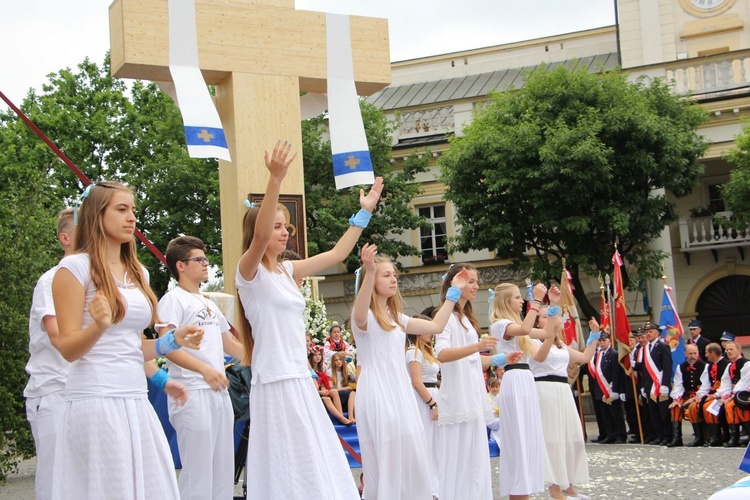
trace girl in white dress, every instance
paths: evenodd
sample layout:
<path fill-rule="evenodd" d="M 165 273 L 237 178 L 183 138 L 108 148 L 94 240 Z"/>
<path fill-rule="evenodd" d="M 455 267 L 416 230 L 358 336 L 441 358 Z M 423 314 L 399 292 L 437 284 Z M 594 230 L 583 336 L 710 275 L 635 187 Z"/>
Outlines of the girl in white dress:
<path fill-rule="evenodd" d="M 270 175 L 263 203 L 251 207 L 243 219 L 243 250 L 235 280 L 241 307 L 242 335 L 245 351 L 244 364 L 253 364 L 252 389 L 250 393 L 250 415 L 251 421 L 247 462 L 249 498 L 266 500 L 283 498 L 358 499 L 359 495 L 341 445 L 310 378 L 306 356 L 304 316 L 305 301 L 295 281 L 320 272 L 343 261 L 350 253 L 375 208 L 383 187 L 382 178 L 377 177 L 368 195 L 360 191 L 361 211 L 350 219 L 351 226 L 331 250 L 303 260 L 279 262 L 279 255 L 285 250 L 288 237 L 284 212 L 278 202 L 281 183 L 296 155 L 289 155 L 290 145 L 277 143 L 271 156 L 266 152 L 265 163 Z"/>
<path fill-rule="evenodd" d="M 411 378 L 411 382 L 425 433 L 427 444 L 427 451 L 428 467 L 431 474 L 433 496 L 438 497 L 439 472 L 438 468 L 439 464 L 437 448 L 438 440 L 438 408 L 437 403 L 430 409 L 431 402 L 435 402 L 439 399 L 438 376 L 440 368 L 432 346 L 433 334 L 426 334 L 419 336 L 407 334 L 408 343 L 409 345 L 406 351 L 406 364 Z M 420 319 L 429 320 L 425 315 Z"/>
<path fill-rule="evenodd" d="M 456 274 L 464 272 L 469 282 L 452 308 L 452 313 L 444 329 L 436 338 L 435 349 L 438 359 L 441 364 L 442 380 L 439 396 L 439 443 L 438 447 L 439 465 L 439 500 L 492 500 L 492 483 L 486 422 L 493 417 L 486 392 L 482 370 L 492 365 L 504 365 L 506 355 L 480 356 L 479 352 L 492 350 L 498 340 L 490 336 L 479 339 L 478 333 L 480 326 L 473 312 L 471 301 L 475 298 L 478 290 L 478 277 L 476 269 L 469 264 L 454 264 L 447 273 L 442 283 L 441 298 L 446 299 L 449 284 Z M 514 362 L 520 357 L 520 352 L 508 353 L 508 362 Z"/>
<path fill-rule="evenodd" d="M 568 365 L 572 362 L 583 364 L 588 363 L 596 351 L 596 341 L 600 335 L 598 322 L 592 318 L 589 324 L 591 332 L 585 352 L 580 352 L 565 345 L 561 338 L 561 329 L 557 332 L 546 361 L 538 362 L 532 358 L 529 363 L 535 379 L 541 415 L 546 452 L 545 461 L 545 482 L 549 484 L 549 493 L 551 498 L 563 500 L 567 497 L 585 498 L 575 490 L 574 483 L 588 483 L 588 467 L 585 446 L 581 424 L 570 387 L 568 383 Z M 546 328 L 548 307 L 542 305 L 539 309 L 537 324 L 540 328 Z M 533 340 L 539 349 L 542 343 L 538 340 Z"/>
<path fill-rule="evenodd" d="M 528 364 L 532 358 L 541 362 L 546 358 L 553 341 L 557 322 L 549 321 L 545 330 L 532 328 L 539 310 L 538 305 L 548 292 L 544 285 L 538 283 L 533 291 L 534 303 L 524 319 L 520 317 L 524 302 L 517 285 L 505 283 L 495 287 L 490 319 L 493 323 L 490 328 L 491 335 L 499 340 L 498 347 L 499 352 L 508 352 L 520 349 L 524 353 L 519 363 L 506 366 L 500 390 L 499 432 L 500 460 L 500 496 L 509 495 L 510 499 L 528 499 L 530 494 L 544 491 L 544 464 L 545 454 L 541 418 L 534 380 Z M 555 286 L 549 290 L 550 304 L 557 305 L 561 293 Z M 537 347 L 530 338 L 545 338 L 541 347 Z"/>
<path fill-rule="evenodd" d="M 86 189 L 77 218 L 76 253 L 63 259 L 53 280 L 52 289 L 60 335 L 59 350 L 63 357 L 71 362 L 65 392 L 66 402 L 56 449 L 55 469 L 53 473 L 53 498 L 77 500 L 86 498 L 179 499 L 173 461 L 162 427 L 148 399 L 144 361 L 176 349 L 179 345 L 198 346 L 203 334 L 197 326 L 187 324 L 157 340 L 142 340 L 142 331 L 156 321 L 157 300 L 148 284 L 148 274 L 137 260 L 134 237 L 136 219 L 133 195 L 128 188 L 117 182 L 102 181 Z M 159 370 L 159 377 L 166 377 L 166 372 Z"/>
<path fill-rule="evenodd" d="M 460 295 L 460 291 L 467 283 L 465 273 L 454 278 L 452 288 L 445 305 L 438 312 L 433 320 L 410 318 L 402 313 L 402 305 L 395 268 L 389 259 L 376 257 L 377 247 L 368 244 L 362 248 L 363 276 L 352 314 L 352 330 L 356 340 L 358 360 L 361 371 L 358 381 L 358 434 L 362 452 L 364 479 L 364 497 L 368 500 L 429 500 L 433 498 L 425 434 L 404 361 L 405 332 L 419 335 L 440 333 L 451 312 L 453 303 Z M 431 400 L 423 403 L 432 408 L 437 403 Z"/>

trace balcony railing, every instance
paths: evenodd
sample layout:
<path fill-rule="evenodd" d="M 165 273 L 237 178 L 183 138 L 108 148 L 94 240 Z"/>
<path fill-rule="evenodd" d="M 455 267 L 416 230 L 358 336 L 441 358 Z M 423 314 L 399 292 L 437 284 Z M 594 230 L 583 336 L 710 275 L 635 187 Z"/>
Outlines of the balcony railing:
<path fill-rule="evenodd" d="M 750 228 L 738 230 L 728 227 L 720 221 L 723 219 L 731 219 L 733 212 L 717 212 L 715 216 L 693 217 L 682 217 L 679 222 L 681 249 L 690 264 L 690 252 L 705 250 L 711 251 L 715 261 L 718 261 L 718 250 L 736 247 L 744 261 L 744 247 L 750 246 Z"/>
<path fill-rule="evenodd" d="M 748 76 L 750 76 L 750 54 L 744 51 L 740 54 L 721 54 L 713 56 L 684 60 L 669 64 L 666 69 L 666 79 L 673 84 L 674 92 L 681 94 L 691 93 L 698 94 L 725 91 L 748 86 Z"/>

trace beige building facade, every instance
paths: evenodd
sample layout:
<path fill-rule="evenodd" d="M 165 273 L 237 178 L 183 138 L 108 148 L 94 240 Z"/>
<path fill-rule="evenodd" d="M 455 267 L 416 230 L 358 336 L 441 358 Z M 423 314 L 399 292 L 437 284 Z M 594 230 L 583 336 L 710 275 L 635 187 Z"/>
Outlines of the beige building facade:
<path fill-rule="evenodd" d="M 418 177 L 424 192 L 412 201 L 414 210 L 430 220 L 432 229 L 393 236 L 420 248 L 421 256 L 400 260 L 407 272 L 400 276 L 401 289 L 407 303 L 406 314 L 415 314 L 438 303 L 438 289 L 449 262 L 472 262 L 479 270 L 481 289 L 474 306 L 483 327 L 487 327 L 487 289 L 503 281 L 513 281 L 521 285 L 527 274 L 510 271 L 507 264 L 486 251 L 447 255 L 445 239 L 460 232 L 452 205 L 443 199 L 444 185 L 437 181 L 436 159 L 449 148 L 447 135 L 461 135 L 463 127 L 471 120 L 473 108 L 487 100 L 489 92 L 523 86 L 522 73 L 544 62 L 552 68 L 562 64 L 595 72 L 622 66 L 633 78 L 664 79 L 670 82 L 676 94 L 689 94 L 710 113 L 710 119 L 699 132 L 713 143 L 704 158 L 705 172 L 691 194 L 681 199 L 671 198 L 679 209 L 680 220 L 668 227 L 653 245 L 672 256 L 665 263 L 666 274 L 684 324 L 693 317 L 704 321 L 704 334 L 717 339 L 725 329 L 738 335 L 750 335 L 750 254 L 750 231 L 730 231 L 713 222 L 711 214 L 731 216 L 731 210 L 721 198 L 719 186 L 728 180 L 731 167 L 721 156 L 733 147 L 743 119 L 750 115 L 750 0 L 617 0 L 617 25 L 514 43 L 392 63 L 392 85 L 367 99 L 400 124 L 393 138 L 392 161 L 396 167 L 414 151 L 431 156 L 431 169 Z M 330 316 L 342 323 L 348 318 L 353 300 L 354 279 L 351 274 L 339 274 L 344 269 L 334 269 L 319 286 Z M 632 326 L 649 319 L 658 321 L 663 285 L 660 279 L 647 284 L 652 316 L 644 308 L 643 293 L 628 293 L 627 302 Z M 587 294 L 598 308 L 599 283 L 594 279 L 583 279 Z"/>

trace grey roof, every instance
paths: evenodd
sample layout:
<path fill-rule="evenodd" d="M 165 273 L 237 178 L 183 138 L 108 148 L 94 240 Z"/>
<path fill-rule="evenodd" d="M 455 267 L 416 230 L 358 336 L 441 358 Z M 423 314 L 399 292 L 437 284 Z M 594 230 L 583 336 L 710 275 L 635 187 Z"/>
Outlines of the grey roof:
<path fill-rule="evenodd" d="M 513 88 L 518 89 L 524 86 L 524 76 L 526 72 L 535 70 L 538 65 L 506 69 L 486 73 L 470 75 L 448 79 L 401 85 L 392 85 L 367 98 L 369 102 L 387 111 L 390 110 L 484 96 L 493 90 L 504 91 Z M 548 64 L 548 68 L 553 69 L 558 66 L 563 65 L 571 69 L 585 68 L 591 73 L 614 69 L 617 65 L 618 61 L 617 53 L 613 52 Z"/>

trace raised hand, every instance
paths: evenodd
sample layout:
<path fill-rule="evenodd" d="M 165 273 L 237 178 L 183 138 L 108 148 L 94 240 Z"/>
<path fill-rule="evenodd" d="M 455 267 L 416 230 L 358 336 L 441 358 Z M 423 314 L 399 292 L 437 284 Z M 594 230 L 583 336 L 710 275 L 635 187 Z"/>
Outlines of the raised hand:
<path fill-rule="evenodd" d="M 102 291 L 97 291 L 96 296 L 88 303 L 88 310 L 90 315 L 102 333 L 112 324 L 112 314 L 109 302 Z"/>
<path fill-rule="evenodd" d="M 547 292 L 547 297 L 548 295 L 550 306 L 554 306 L 558 305 L 561 296 L 561 292 L 557 286 L 553 285 Z"/>
<path fill-rule="evenodd" d="M 383 188 L 383 181 L 382 177 L 376 177 L 368 194 L 365 196 L 363 189 L 360 189 L 360 202 L 361 208 L 369 212 L 373 211 L 381 195 Z"/>
<path fill-rule="evenodd" d="M 374 272 L 376 267 L 374 260 L 377 253 L 377 246 L 372 244 L 365 244 L 362 249 L 360 256 L 364 267 L 367 272 Z"/>
<path fill-rule="evenodd" d="M 506 364 L 513 364 L 518 363 L 521 359 L 523 352 L 521 351 L 513 351 L 507 354 L 506 355 Z"/>
<path fill-rule="evenodd" d="M 175 342 L 181 346 L 193 349 L 200 349 L 200 344 L 204 335 L 204 331 L 199 327 L 195 325 L 185 325 L 175 330 L 174 334 Z"/>
<path fill-rule="evenodd" d="M 282 143 L 279 139 L 276 144 L 270 157 L 267 151 L 265 153 L 265 164 L 272 177 L 283 178 L 286 174 L 290 165 L 297 155 L 295 152 L 290 158 L 289 155 L 291 148 L 291 144 L 286 141 Z"/>
<path fill-rule="evenodd" d="M 533 289 L 533 299 L 537 301 L 542 302 L 544 298 L 547 294 L 547 287 L 542 283 L 537 283 Z"/>
<path fill-rule="evenodd" d="M 454 277 L 451 282 L 451 286 L 454 286 L 462 290 L 468 285 L 469 281 L 469 274 L 467 268 L 462 268 Z"/>
<path fill-rule="evenodd" d="M 592 317 L 589 321 L 589 327 L 591 332 L 596 332 L 600 331 L 600 326 L 596 319 Z"/>
<path fill-rule="evenodd" d="M 174 380 L 170 379 L 166 383 L 163 390 L 167 394 L 173 398 L 178 406 L 183 406 L 188 398 L 188 393 L 186 388 L 180 383 Z"/>

